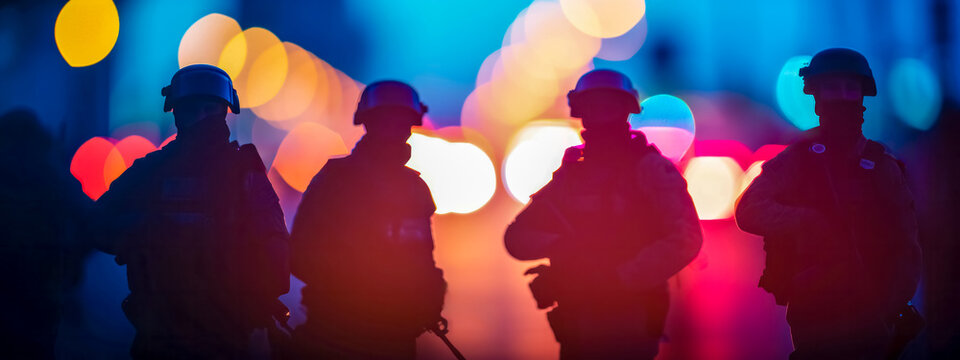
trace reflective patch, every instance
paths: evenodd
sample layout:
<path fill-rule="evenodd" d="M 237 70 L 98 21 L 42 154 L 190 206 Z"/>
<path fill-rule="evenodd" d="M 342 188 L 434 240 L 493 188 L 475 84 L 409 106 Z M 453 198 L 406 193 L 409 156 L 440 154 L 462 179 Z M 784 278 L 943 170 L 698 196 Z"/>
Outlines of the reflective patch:
<path fill-rule="evenodd" d="M 813 143 L 810 148 L 811 151 L 815 153 L 820 154 L 824 153 L 826 149 L 826 146 L 822 144 L 818 143 Z"/>
<path fill-rule="evenodd" d="M 876 163 L 872 161 L 864 158 L 863 157 L 860 161 L 860 166 L 861 168 L 869 170 L 874 169 Z"/>

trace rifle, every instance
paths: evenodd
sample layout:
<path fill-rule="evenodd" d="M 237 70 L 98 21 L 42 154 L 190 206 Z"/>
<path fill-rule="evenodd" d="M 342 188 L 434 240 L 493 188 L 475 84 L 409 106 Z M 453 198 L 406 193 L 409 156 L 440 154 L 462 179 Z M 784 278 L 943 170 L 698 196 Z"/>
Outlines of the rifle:
<path fill-rule="evenodd" d="M 448 320 L 442 317 L 441 317 L 439 321 L 432 327 L 429 330 L 442 340 L 444 343 L 458 360 L 466 360 L 462 354 L 452 343 L 447 337 L 446 335 L 449 331 L 448 324 Z"/>

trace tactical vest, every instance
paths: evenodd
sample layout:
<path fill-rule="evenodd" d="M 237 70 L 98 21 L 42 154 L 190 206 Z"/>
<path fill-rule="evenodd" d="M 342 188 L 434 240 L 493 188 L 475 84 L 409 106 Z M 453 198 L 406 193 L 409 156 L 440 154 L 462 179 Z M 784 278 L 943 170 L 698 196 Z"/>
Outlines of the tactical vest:
<path fill-rule="evenodd" d="M 324 229 L 312 229 L 314 246 L 319 264 L 305 281 L 303 304 L 308 306 L 312 318 L 342 327 L 382 326 L 396 328 L 407 328 L 423 325 L 423 311 L 441 306 L 445 289 L 441 271 L 435 267 L 432 256 L 433 242 L 429 219 L 435 208 L 428 190 L 414 170 L 404 167 L 383 169 L 355 155 L 346 158 L 329 160 L 319 176 L 326 177 L 325 185 L 331 188 L 322 190 L 326 194 L 322 207 L 316 209 L 318 216 L 328 217 L 331 225 Z M 317 226 L 313 224 L 299 223 L 294 226 Z"/>
<path fill-rule="evenodd" d="M 881 144 L 868 140 L 861 156 L 841 165 L 843 173 L 835 174 L 826 165 L 825 145 L 813 141 L 805 141 L 797 144 L 796 163 L 788 165 L 803 169 L 790 185 L 790 190 L 782 200 L 786 205 L 816 209 L 836 222 L 838 226 L 831 228 L 835 234 L 819 252 L 812 254 L 799 254 L 797 244 L 801 241 L 814 241 L 819 239 L 804 238 L 805 234 L 764 238 L 764 249 L 767 253 L 765 267 L 758 286 L 774 295 L 777 305 L 787 305 L 799 289 L 794 288 L 793 280 L 799 272 L 824 261 L 837 261 L 841 259 L 851 264 L 850 273 L 842 274 L 852 279 L 868 280 L 870 270 L 883 265 L 876 263 L 876 256 L 871 257 L 862 250 L 882 245 L 873 242 L 876 236 L 883 236 L 881 229 L 895 219 L 889 218 L 893 205 L 882 195 L 890 189 L 884 189 L 883 180 L 876 169 L 883 161 L 887 161 L 884 148 Z M 898 160 L 897 165 L 902 169 L 902 164 Z"/>
<path fill-rule="evenodd" d="M 233 143 L 206 159 L 186 159 L 180 154 L 152 154 L 145 159 L 153 171 L 149 176 L 148 192 L 142 200 L 149 203 L 146 223 L 135 238 L 127 240 L 118 256 L 118 262 L 126 263 L 131 294 L 125 307 L 132 321 L 143 311 L 173 311 L 196 314 L 211 321 L 227 322 L 240 317 L 254 317 L 250 307 L 264 300 L 253 297 L 262 296 L 263 290 L 250 288 L 263 270 L 257 265 L 272 262 L 256 260 L 256 245 L 255 232 L 249 229 L 245 208 L 247 194 L 245 190 L 246 174 L 258 165 L 261 172 L 263 163 L 251 164 L 249 152 L 256 153 L 251 144 L 240 148 Z"/>
<path fill-rule="evenodd" d="M 618 296 L 625 291 L 617 286 L 617 267 L 630 259 L 663 233 L 664 229 L 652 219 L 655 210 L 644 198 L 643 185 L 638 178 L 638 164 L 645 156 L 659 156 L 659 151 L 640 139 L 634 139 L 627 157 L 613 166 L 593 164 L 583 158 L 582 147 L 571 147 L 565 155 L 564 162 L 554 175 L 557 194 L 551 198 L 562 218 L 566 219 L 577 239 L 569 240 L 575 244 L 551 257 L 552 275 L 563 285 L 558 293 L 558 301 L 579 302 L 584 294 Z"/>

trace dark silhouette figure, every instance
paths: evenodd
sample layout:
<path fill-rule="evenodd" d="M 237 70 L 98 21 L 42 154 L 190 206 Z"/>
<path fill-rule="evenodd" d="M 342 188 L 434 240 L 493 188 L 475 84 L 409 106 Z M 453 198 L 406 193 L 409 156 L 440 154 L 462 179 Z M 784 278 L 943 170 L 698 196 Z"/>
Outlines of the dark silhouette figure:
<path fill-rule="evenodd" d="M 669 303 L 667 280 L 690 262 L 698 253 L 702 240 L 699 222 L 685 182 L 673 164 L 648 143 L 641 132 L 629 130 L 628 115 L 641 112 L 636 92 L 625 75 L 609 70 L 595 70 L 583 75 L 568 96 L 572 117 L 582 118 L 584 145 L 567 149 L 562 164 L 548 184 L 533 196 L 530 203 L 506 230 L 505 245 L 510 254 L 520 260 L 550 259 L 550 266 L 542 265 L 527 271 L 538 275 L 530 285 L 540 309 L 555 306 L 547 316 L 560 347 L 560 359 L 653 359 L 657 353 Z"/>
<path fill-rule="evenodd" d="M 0 352 L 8 358 L 53 359 L 64 290 L 79 281 L 83 255 L 91 248 L 82 238 L 84 219 L 92 201 L 83 194 L 79 183 L 68 173 L 66 165 L 60 159 L 53 139 L 30 110 L 15 110 L 0 116 L 0 188 L 0 286 L 4 294 L 0 299 Z"/>
<path fill-rule="evenodd" d="M 412 152 L 406 141 L 411 134 L 411 127 L 420 124 L 426 109 L 413 88 L 401 82 L 383 81 L 371 84 L 362 92 L 354 120 L 355 124 L 362 124 L 367 132 L 347 158 L 329 160 L 313 179 L 305 192 L 296 216 L 291 236 L 293 274 L 305 282 L 302 301 L 308 312 L 307 322 L 294 331 L 294 340 L 299 357 L 347 359 L 414 359 L 416 347 L 415 339 L 426 330 L 435 329 L 440 321 L 446 286 L 442 271 L 436 267 L 432 253 L 434 248 L 430 219 L 436 209 L 430 191 L 417 172 L 405 166 Z"/>
<path fill-rule="evenodd" d="M 876 86 L 867 61 L 861 54 L 849 49 L 827 49 L 815 55 L 808 66 L 799 71 L 805 82 L 804 92 L 814 96 L 821 125 L 804 133 L 801 139 L 764 165 L 762 173 L 745 192 L 737 207 L 736 216 L 739 226 L 745 231 L 763 236 L 767 258 L 760 286 L 774 295 L 778 304 L 787 306 L 787 317 L 795 347 L 790 359 L 870 359 L 895 358 L 906 340 L 918 333 L 921 320 L 915 310 L 907 306 L 919 282 L 921 254 L 917 241 L 917 222 L 902 163 L 890 156 L 881 144 L 865 139 L 861 132 L 863 120 L 863 96 L 876 96 Z M 899 338 L 901 343 L 893 347 L 893 338 Z"/>
<path fill-rule="evenodd" d="M 224 71 L 209 65 L 191 65 L 178 71 L 162 93 L 166 96 L 165 111 L 173 111 L 178 132 L 177 138 L 165 147 L 138 160 L 116 180 L 96 204 L 97 218 L 96 228 L 104 241 L 102 249 L 117 256 L 116 263 L 127 266 L 128 282 L 131 293 L 123 302 L 123 310 L 137 331 L 131 354 L 135 358 L 232 359 L 244 356 L 253 329 L 274 327 L 274 315 L 287 312 L 276 298 L 289 290 L 289 278 L 287 233 L 277 195 L 268 181 L 262 161 L 253 145 L 242 145 L 228 141 L 229 132 L 225 119 L 227 109 L 239 112 L 238 100 L 229 77 Z"/>

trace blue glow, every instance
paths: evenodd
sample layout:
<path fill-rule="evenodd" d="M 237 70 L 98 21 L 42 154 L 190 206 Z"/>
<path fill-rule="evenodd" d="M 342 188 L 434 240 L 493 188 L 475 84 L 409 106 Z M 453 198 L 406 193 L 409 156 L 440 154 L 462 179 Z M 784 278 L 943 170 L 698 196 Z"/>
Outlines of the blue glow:
<path fill-rule="evenodd" d="M 645 16 L 631 29 L 624 34 L 618 37 L 602 39 L 602 44 L 600 49 L 596 56 L 598 58 L 611 61 L 623 61 L 632 58 L 639 50 L 643 44 L 647 36 L 648 27 Z"/>
<path fill-rule="evenodd" d="M 163 98 L 160 94 L 160 88 L 168 84 L 172 75 L 179 67 L 177 57 L 180 40 L 187 29 L 198 19 L 212 12 L 217 12 L 232 16 L 236 16 L 236 3 L 231 0 L 210 0 L 179 2 L 174 7 L 166 0 L 146 0 L 118 4 L 121 22 L 121 32 L 114 50 L 111 77 L 109 124 L 112 130 L 129 123 L 146 121 L 158 123 L 163 130 L 172 122 L 172 115 L 162 112 Z M 164 137 L 170 134 L 159 134 Z"/>
<path fill-rule="evenodd" d="M 784 116 L 795 126 L 802 130 L 806 130 L 815 127 L 819 125 L 819 119 L 815 112 L 815 103 L 812 95 L 803 94 L 803 81 L 799 74 L 799 69 L 809 63 L 812 56 L 796 56 L 788 60 L 781 70 L 776 83 L 776 96 L 777 102 Z"/>
<path fill-rule="evenodd" d="M 937 76 L 928 64 L 920 60 L 909 58 L 904 58 L 896 62 L 889 77 L 890 102 L 895 113 L 905 124 L 920 130 L 929 130 L 937 120 L 942 104 L 941 88 Z"/>
<path fill-rule="evenodd" d="M 474 87 L 477 72 L 486 56 L 500 47 L 503 34 L 520 11 L 529 5 L 529 1 L 494 0 L 481 2 L 437 1 L 412 2 L 388 0 L 344 1 L 347 12 L 365 33 L 366 69 L 363 73 L 348 74 L 365 83 L 386 78 L 410 81 L 430 108 L 431 119 L 439 126 L 458 124 L 462 104 Z"/>
<path fill-rule="evenodd" d="M 675 96 L 664 94 L 660 94 L 645 99 L 641 104 L 642 110 L 640 114 L 631 114 L 629 121 L 632 129 L 637 129 L 643 127 L 672 127 L 687 130 L 690 134 L 695 134 L 695 124 L 693 115 L 691 110 L 685 101 Z"/>

